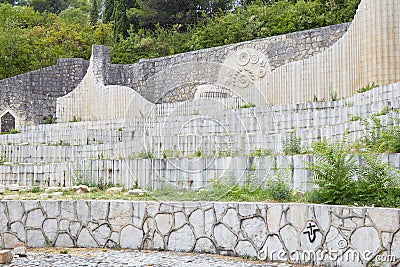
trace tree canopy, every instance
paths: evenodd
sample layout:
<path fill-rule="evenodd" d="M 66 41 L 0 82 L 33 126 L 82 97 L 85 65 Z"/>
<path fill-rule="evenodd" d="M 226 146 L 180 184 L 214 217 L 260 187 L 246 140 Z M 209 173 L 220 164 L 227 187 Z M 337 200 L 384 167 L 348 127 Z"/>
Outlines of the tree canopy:
<path fill-rule="evenodd" d="M 164 56 L 188 51 L 244 41 L 351 21 L 354 15 L 360 0 L 252 0 L 130 0 L 30 0 L 0 0 L 0 63 L 0 79 L 55 64 L 59 57 L 74 57 L 89 58 L 92 44 L 103 44 L 112 48 L 112 62 L 117 63 L 133 63 L 140 59 Z"/>

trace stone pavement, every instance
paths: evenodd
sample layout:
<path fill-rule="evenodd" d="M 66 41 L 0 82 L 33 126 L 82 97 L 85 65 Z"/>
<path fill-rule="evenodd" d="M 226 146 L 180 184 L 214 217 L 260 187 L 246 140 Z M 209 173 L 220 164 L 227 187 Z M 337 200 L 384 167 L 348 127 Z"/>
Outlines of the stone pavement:
<path fill-rule="evenodd" d="M 28 251 L 27 257 L 15 257 L 10 264 L 1 266 L 19 267 L 26 266 L 46 266 L 57 267 L 88 266 L 92 267 L 97 266 L 110 266 L 114 267 L 121 266 L 143 266 L 162 267 L 171 266 L 178 267 L 182 266 L 189 267 L 220 267 L 224 266 L 228 267 L 235 266 L 248 267 L 252 266 L 263 267 L 290 267 L 295 266 L 282 263 L 270 263 L 259 261 L 252 261 L 239 258 L 214 255 L 153 251 L 109 250 L 105 251 L 100 249 L 54 249 L 51 251 L 47 249 Z M 59 254 L 63 251 L 69 254 Z"/>

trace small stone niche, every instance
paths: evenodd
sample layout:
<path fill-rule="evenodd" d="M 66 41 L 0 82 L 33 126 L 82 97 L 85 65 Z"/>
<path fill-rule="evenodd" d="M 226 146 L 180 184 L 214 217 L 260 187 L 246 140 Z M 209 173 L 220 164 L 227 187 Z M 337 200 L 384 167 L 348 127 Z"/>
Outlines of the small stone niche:
<path fill-rule="evenodd" d="M 1 118 L 1 132 L 10 132 L 14 127 L 15 129 L 15 118 L 10 112 L 6 112 Z"/>

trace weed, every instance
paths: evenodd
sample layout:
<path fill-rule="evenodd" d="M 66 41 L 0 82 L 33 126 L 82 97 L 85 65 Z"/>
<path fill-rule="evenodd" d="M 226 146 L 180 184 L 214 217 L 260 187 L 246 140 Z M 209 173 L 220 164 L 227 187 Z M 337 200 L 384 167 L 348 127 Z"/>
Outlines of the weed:
<path fill-rule="evenodd" d="M 56 118 L 51 115 L 47 116 L 45 116 L 44 119 L 44 124 L 55 124 L 56 122 Z"/>
<path fill-rule="evenodd" d="M 256 107 L 256 104 L 252 103 L 253 102 L 249 102 L 245 104 L 240 106 L 241 109 L 250 108 Z"/>
<path fill-rule="evenodd" d="M 288 136 L 287 136 L 282 140 L 283 152 L 286 155 L 292 155 L 301 154 L 301 138 L 296 136 L 296 132 L 295 131 Z"/>
<path fill-rule="evenodd" d="M 285 201 L 287 201 L 291 199 L 293 192 L 290 181 L 289 176 L 289 169 L 285 170 L 281 170 L 277 171 L 275 177 L 271 177 L 267 178 L 265 182 L 266 184 L 266 191 L 269 197 L 270 198 L 274 200 Z"/>
<path fill-rule="evenodd" d="M 141 151 L 136 155 L 140 158 L 147 159 L 151 159 L 155 158 L 155 155 L 153 150 L 151 149 L 145 149 Z"/>
<path fill-rule="evenodd" d="M 67 254 L 70 252 L 66 249 L 63 249 L 58 252 L 61 254 Z"/>
<path fill-rule="evenodd" d="M 197 157 L 201 157 L 202 155 L 202 151 L 199 149 L 195 151 L 194 156 Z"/>
<path fill-rule="evenodd" d="M 372 84 L 367 84 L 367 85 L 357 90 L 357 93 L 363 93 L 371 90 L 380 86 L 374 82 L 370 83 Z"/>
<path fill-rule="evenodd" d="M 362 121 L 362 118 L 359 116 L 353 116 L 350 118 L 350 122 L 361 121 Z"/>
<path fill-rule="evenodd" d="M 0 165 L 5 163 L 7 159 L 6 158 L 6 154 L 0 154 Z"/>

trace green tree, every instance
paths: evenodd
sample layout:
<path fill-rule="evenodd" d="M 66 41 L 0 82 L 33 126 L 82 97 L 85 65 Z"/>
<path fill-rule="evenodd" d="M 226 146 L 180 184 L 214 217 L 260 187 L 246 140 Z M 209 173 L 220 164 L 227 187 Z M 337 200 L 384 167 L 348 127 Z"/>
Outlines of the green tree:
<path fill-rule="evenodd" d="M 114 8 L 114 0 L 105 0 L 104 3 L 103 21 L 104 23 L 108 23 L 112 21 L 113 20 Z"/>
<path fill-rule="evenodd" d="M 90 23 L 92 26 L 96 25 L 97 21 L 98 23 L 99 13 L 99 6 L 98 8 L 97 0 L 93 0 L 92 5 L 92 7 L 90 13 Z"/>

